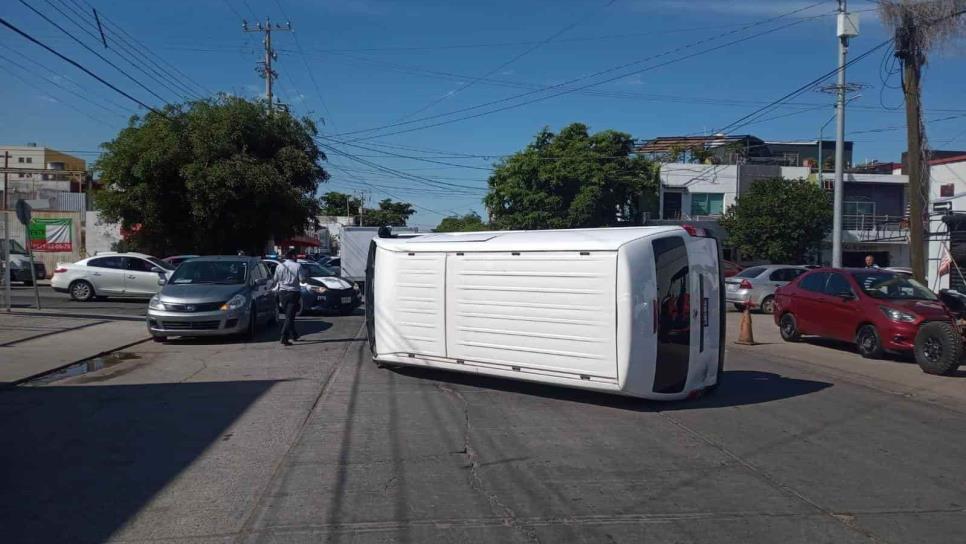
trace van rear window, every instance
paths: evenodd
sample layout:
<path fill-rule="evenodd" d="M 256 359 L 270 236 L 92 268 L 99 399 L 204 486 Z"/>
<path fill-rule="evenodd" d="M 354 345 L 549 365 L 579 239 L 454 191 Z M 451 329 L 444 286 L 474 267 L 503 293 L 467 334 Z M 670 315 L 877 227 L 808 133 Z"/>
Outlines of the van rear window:
<path fill-rule="evenodd" d="M 658 318 L 656 371 L 653 391 L 659 393 L 674 393 L 683 391 L 687 378 L 690 353 L 691 333 L 691 302 L 689 261 L 686 245 L 681 237 L 673 236 L 653 240 L 652 245 L 655 262 Z"/>

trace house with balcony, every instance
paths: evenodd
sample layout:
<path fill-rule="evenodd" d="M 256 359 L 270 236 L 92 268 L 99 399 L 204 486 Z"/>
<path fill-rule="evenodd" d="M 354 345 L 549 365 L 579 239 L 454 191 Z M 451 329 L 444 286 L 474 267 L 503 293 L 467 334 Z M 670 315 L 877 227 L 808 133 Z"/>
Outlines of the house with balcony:
<path fill-rule="evenodd" d="M 957 154 L 948 152 L 937 158 L 934 154 L 929 163 L 929 215 L 927 264 L 926 268 L 928 285 L 933 289 L 950 288 L 966 293 L 966 152 L 961 151 Z"/>
<path fill-rule="evenodd" d="M 818 146 L 822 145 L 822 163 L 834 162 L 834 141 L 768 142 L 750 135 L 726 137 L 719 135 L 711 137 L 665 137 L 648 141 L 639 146 L 638 152 L 656 158 L 701 159 L 705 162 L 664 162 L 660 169 L 658 221 L 690 221 L 713 225 L 756 180 L 776 178 L 819 183 Z M 843 208 L 843 265 L 861 266 L 866 255 L 872 255 L 880 266 L 909 266 L 906 188 L 908 184 L 907 176 L 890 172 L 892 164 L 851 168 L 852 142 L 846 142 L 844 157 L 847 169 L 844 179 Z M 822 170 L 821 183 L 829 192 L 833 189 L 834 173 Z M 831 237 L 821 256 L 822 262 L 831 262 Z M 687 154 L 681 149 L 692 149 Z"/>

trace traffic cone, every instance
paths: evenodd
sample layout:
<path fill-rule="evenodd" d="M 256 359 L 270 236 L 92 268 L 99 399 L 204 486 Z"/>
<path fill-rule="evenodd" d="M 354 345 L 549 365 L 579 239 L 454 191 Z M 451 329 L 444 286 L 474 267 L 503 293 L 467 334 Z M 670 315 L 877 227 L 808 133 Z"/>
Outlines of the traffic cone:
<path fill-rule="evenodd" d="M 756 345 L 753 335 L 751 312 L 751 308 L 752 304 L 749 302 L 745 306 L 740 323 L 739 330 L 739 336 L 736 342 L 737 344 L 746 345 Z"/>

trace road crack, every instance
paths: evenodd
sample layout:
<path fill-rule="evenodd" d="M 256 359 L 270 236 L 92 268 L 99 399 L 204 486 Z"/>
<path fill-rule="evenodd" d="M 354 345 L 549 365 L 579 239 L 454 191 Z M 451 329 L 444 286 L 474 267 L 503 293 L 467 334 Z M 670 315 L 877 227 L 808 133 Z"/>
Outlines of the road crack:
<path fill-rule="evenodd" d="M 464 456 L 467 462 L 466 468 L 469 472 L 469 481 L 471 488 L 481 494 L 491 506 L 495 513 L 501 517 L 502 524 L 519 532 L 528 542 L 535 543 L 541 542 L 533 528 L 521 523 L 512 509 L 494 493 L 488 490 L 481 477 L 479 457 L 472 445 L 471 438 L 471 431 L 472 427 L 467 399 L 458 391 L 445 383 L 437 383 L 436 387 L 449 396 L 455 399 L 461 404 L 464 422 L 463 443 L 463 449 L 455 452 Z"/>

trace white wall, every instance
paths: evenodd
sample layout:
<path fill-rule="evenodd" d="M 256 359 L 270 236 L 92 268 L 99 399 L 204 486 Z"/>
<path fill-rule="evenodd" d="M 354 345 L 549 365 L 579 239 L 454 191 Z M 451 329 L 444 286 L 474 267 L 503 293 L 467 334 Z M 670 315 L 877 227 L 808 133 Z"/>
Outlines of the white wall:
<path fill-rule="evenodd" d="M 111 251 L 113 244 L 121 240 L 120 225 L 116 224 L 103 222 L 96 211 L 86 211 L 86 255 L 93 255 L 98 252 Z"/>
<path fill-rule="evenodd" d="M 947 200 L 951 203 L 953 212 L 966 212 L 966 158 L 962 161 L 930 166 L 930 178 L 929 182 L 930 192 L 929 212 L 932 213 L 932 204 L 938 200 Z M 949 243 L 943 240 L 931 240 L 928 244 L 927 278 L 930 288 L 949 288 L 949 274 L 938 277 L 938 266 L 942 256 L 942 246 Z M 930 219 L 930 232 L 945 232 L 946 228 L 939 218 Z M 941 186 L 947 184 L 954 184 L 954 196 L 944 198 L 940 197 Z"/>
<path fill-rule="evenodd" d="M 723 210 L 734 204 L 737 193 L 738 181 L 738 165 L 707 165 L 680 163 L 669 163 L 661 166 L 660 176 L 661 184 L 661 206 L 663 211 L 663 195 L 665 191 L 684 192 L 682 199 L 682 214 L 689 214 L 691 209 L 690 193 L 723 193 Z"/>

